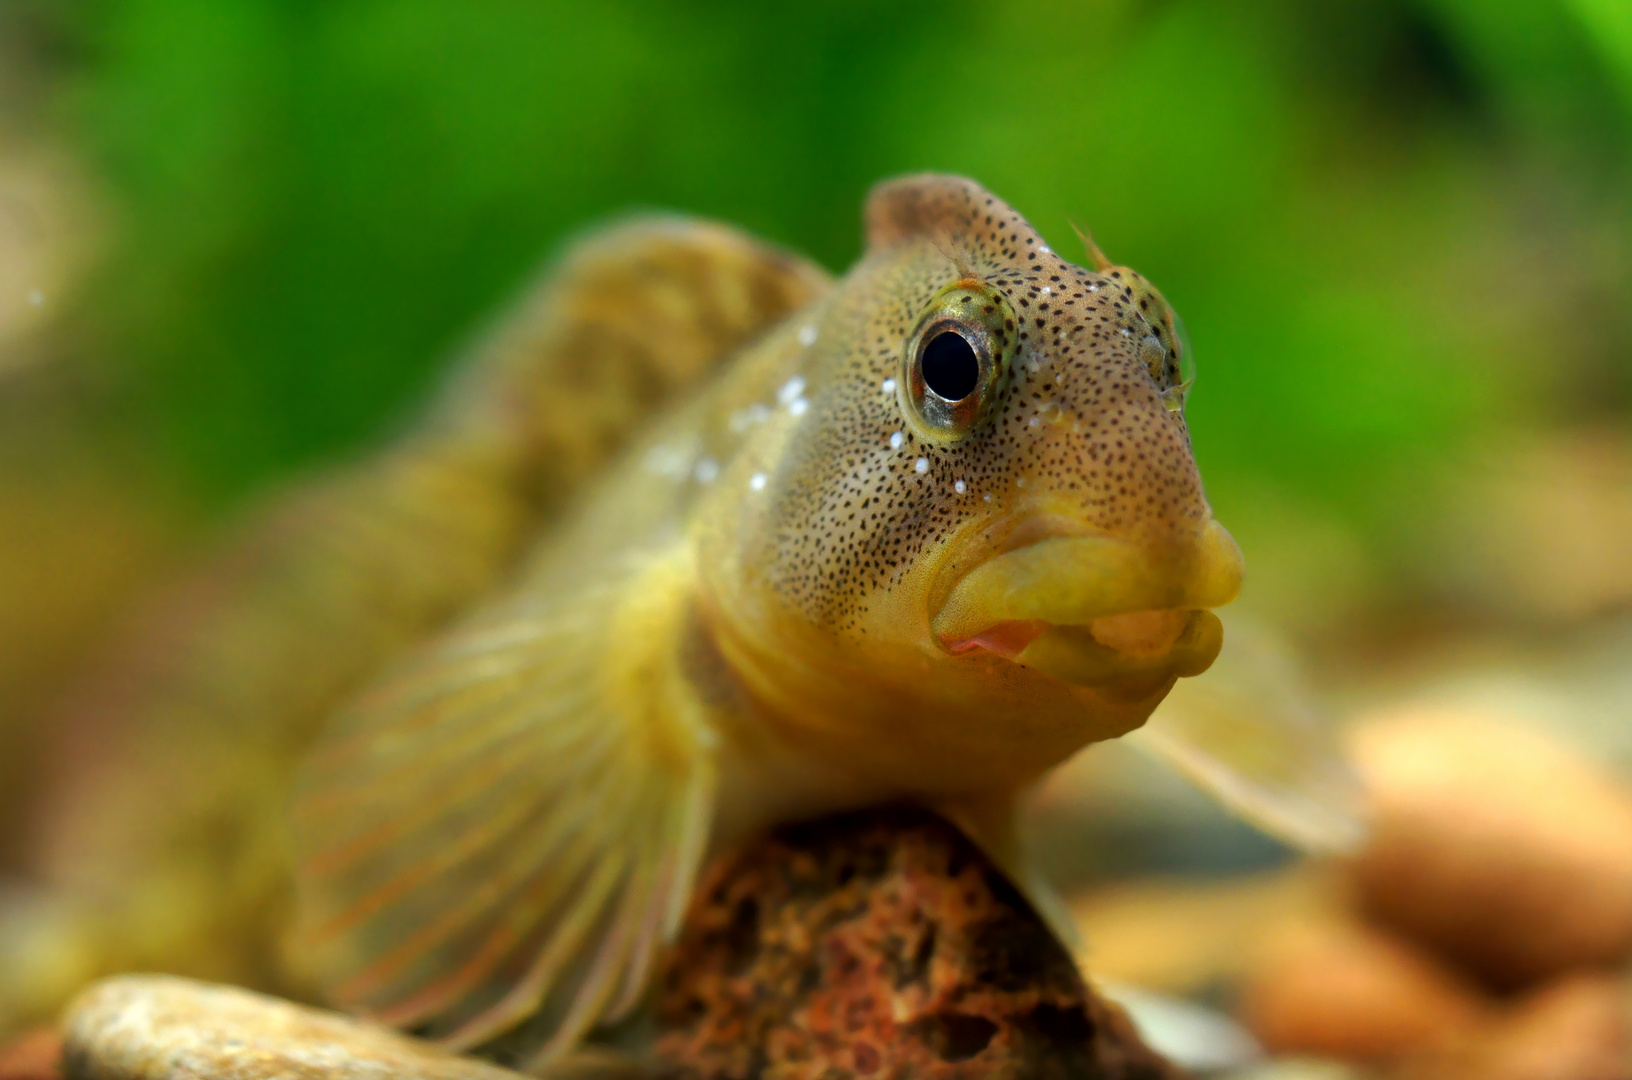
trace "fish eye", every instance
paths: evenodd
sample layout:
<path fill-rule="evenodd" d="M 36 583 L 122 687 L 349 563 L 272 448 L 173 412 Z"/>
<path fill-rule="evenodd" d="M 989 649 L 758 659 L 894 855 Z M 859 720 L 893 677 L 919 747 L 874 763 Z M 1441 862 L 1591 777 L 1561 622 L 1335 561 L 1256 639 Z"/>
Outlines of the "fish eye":
<path fill-rule="evenodd" d="M 927 389 L 945 401 L 956 402 L 966 397 L 976 389 L 980 375 L 978 358 L 973 347 L 963 335 L 954 330 L 946 330 L 939 333 L 926 345 L 922 361 L 923 378 Z"/>
<path fill-rule="evenodd" d="M 1019 342 L 1014 312 L 1002 294 L 977 279 L 966 278 L 942 289 L 925 308 L 907 342 L 897 383 L 904 408 L 922 434 L 934 441 L 947 441 L 962 437 L 977 426 L 1006 380 L 1010 359 Z"/>
<path fill-rule="evenodd" d="M 1151 332 L 1140 341 L 1140 359 L 1169 411 L 1182 417 L 1187 397 L 1195 377 L 1194 364 L 1189 338 L 1182 321 L 1155 286 L 1130 270 L 1128 275 L 1139 311 Z"/>
<path fill-rule="evenodd" d="M 1141 343 L 1141 359 L 1152 379 L 1160 387 L 1165 388 L 1171 381 L 1168 371 L 1169 357 L 1168 350 L 1157 335 L 1152 334 L 1145 337 Z"/>
<path fill-rule="evenodd" d="M 1187 328 L 1177 313 L 1173 311 L 1172 316 L 1174 349 L 1177 354 L 1172 365 L 1174 382 L 1164 393 L 1164 399 L 1169 410 L 1182 415 L 1187 397 L 1196 377 L 1196 369 L 1192 345 Z"/>

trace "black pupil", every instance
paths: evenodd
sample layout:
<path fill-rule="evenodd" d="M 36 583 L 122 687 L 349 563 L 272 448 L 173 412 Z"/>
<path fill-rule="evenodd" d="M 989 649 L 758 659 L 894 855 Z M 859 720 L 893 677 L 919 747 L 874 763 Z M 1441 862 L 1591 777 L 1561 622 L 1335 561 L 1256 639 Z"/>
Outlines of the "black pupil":
<path fill-rule="evenodd" d="M 974 349 L 964 337 L 955 332 L 947 331 L 939 334 L 930 341 L 924 351 L 922 361 L 922 373 L 926 387 L 944 400 L 959 401 L 974 391 L 979 380 L 979 364 Z"/>

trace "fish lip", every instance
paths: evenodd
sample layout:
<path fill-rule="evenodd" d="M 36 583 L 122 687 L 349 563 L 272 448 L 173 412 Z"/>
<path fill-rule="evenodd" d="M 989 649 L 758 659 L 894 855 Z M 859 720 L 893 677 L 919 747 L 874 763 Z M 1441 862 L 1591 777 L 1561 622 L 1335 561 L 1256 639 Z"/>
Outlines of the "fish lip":
<path fill-rule="evenodd" d="M 1209 609 L 1133 613 L 1137 616 L 1154 616 L 1172 622 L 1176 632 L 1156 649 L 1129 652 L 1101 641 L 1097 625 L 1050 627 L 1010 659 L 1015 664 L 1041 672 L 1067 684 L 1096 691 L 1103 697 L 1126 702 L 1140 701 L 1164 693 L 1177 678 L 1201 674 L 1210 667 L 1221 649 L 1223 637 L 1222 623 Z"/>
<path fill-rule="evenodd" d="M 1223 527 L 1209 516 L 1200 526 L 1157 543 L 1140 543 L 1080 527 L 1063 519 L 1022 522 L 993 544 L 988 530 L 985 547 L 993 553 L 952 583 L 930 621 L 939 648 L 955 656 L 977 650 L 1029 667 L 1036 667 L 1078 685 L 1153 684 L 1205 670 L 1217 653 L 1222 634 L 1210 609 L 1230 602 L 1240 589 L 1243 568 L 1239 549 Z"/>

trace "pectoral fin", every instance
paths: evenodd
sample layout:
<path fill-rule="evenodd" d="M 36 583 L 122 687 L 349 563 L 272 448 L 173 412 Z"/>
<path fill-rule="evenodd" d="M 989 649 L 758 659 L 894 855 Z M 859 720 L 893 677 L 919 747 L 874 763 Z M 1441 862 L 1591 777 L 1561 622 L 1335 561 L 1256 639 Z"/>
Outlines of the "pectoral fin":
<path fill-rule="evenodd" d="M 682 554 L 639 561 L 614 580 L 565 598 L 521 596 L 478 616 L 399 668 L 342 716 L 303 769 L 294 814 L 301 916 L 295 947 L 340 1004 L 398 1026 L 421 1028 L 459 1048 L 481 1044 L 536 1015 L 552 1031 L 536 1061 L 556 1058 L 596 1024 L 620 1018 L 642 998 L 657 947 L 676 930 L 706 843 L 714 792 L 714 765 L 707 722 L 671 658 L 689 576 Z"/>
<path fill-rule="evenodd" d="M 1359 783 L 1343 756 L 1331 725 L 1320 715 L 1269 632 L 1237 617 L 1225 619 L 1224 647 L 1211 669 L 1199 677 L 1181 680 L 1149 721 L 1125 738 L 1169 764 L 1235 812 L 1272 835 L 1307 851 L 1327 853 L 1352 851 L 1363 841 L 1366 827 Z"/>

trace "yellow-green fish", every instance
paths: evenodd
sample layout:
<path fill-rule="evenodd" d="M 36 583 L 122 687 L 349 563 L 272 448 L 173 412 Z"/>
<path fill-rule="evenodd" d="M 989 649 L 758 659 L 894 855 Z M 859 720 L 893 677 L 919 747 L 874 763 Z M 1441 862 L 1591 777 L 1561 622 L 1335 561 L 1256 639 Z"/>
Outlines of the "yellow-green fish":
<path fill-rule="evenodd" d="M 510 1033 L 544 1062 L 636 1008 L 708 851 L 777 822 L 885 800 L 919 799 L 963 825 L 1051 915 L 1056 909 L 1015 840 L 1014 804 L 1031 782 L 1085 745 L 1139 728 L 1180 677 L 1204 672 L 1221 649 L 1217 608 L 1239 590 L 1242 556 L 1208 508 L 1182 416 L 1190 373 L 1173 314 L 1153 285 L 1090 248 L 1092 270 L 1067 263 L 1016 213 L 970 180 L 926 174 L 880 185 L 867 204 L 868 253 L 843 280 L 722 226 L 676 218 L 640 218 L 584 239 L 483 343 L 421 424 L 379 454 L 281 498 L 228 551 L 148 612 L 52 722 L 68 745 L 41 817 L 36 896 L 0 909 L 0 1028 L 42 1014 L 85 977 L 128 968 L 164 969 L 309 994 L 471 1047 Z M 1150 741 L 1160 753 L 1281 834 L 1323 844 L 1346 829 L 1318 741 L 1240 679 L 1178 711 Z"/>
<path fill-rule="evenodd" d="M 1236 597 L 1243 558 L 1206 502 L 1182 414 L 1188 379 L 1171 309 L 1142 276 L 1098 258 L 1092 271 L 1066 262 L 1013 210 L 969 180 L 928 174 L 882 184 L 867 205 L 868 253 L 846 277 L 740 355 L 697 397 L 660 422 L 499 595 L 396 665 L 343 712 L 301 772 L 296 800 L 302 948 L 339 1002 L 397 1024 L 427 1026 L 458 1046 L 475 1046 L 531 1021 L 549 1058 L 641 1002 L 658 948 L 675 932 L 701 861 L 712 846 L 789 819 L 886 800 L 913 798 L 944 810 L 1040 896 L 1014 842 L 1015 799 L 1036 778 L 1086 745 L 1138 728 L 1179 678 L 1206 671 L 1222 644 L 1216 608 Z"/>

